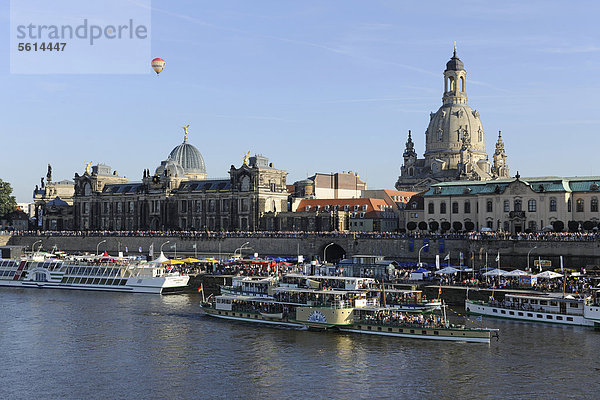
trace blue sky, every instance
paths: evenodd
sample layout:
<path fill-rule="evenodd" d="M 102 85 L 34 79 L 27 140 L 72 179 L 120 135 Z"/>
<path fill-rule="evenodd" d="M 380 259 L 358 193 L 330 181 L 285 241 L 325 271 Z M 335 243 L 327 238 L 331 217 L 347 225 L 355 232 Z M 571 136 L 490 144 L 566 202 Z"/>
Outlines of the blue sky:
<path fill-rule="evenodd" d="M 357 171 L 370 188 L 392 188 L 397 178 L 408 129 L 412 130 L 416 148 L 421 156 L 429 114 L 441 105 L 443 71 L 456 39 L 459 56 L 466 65 L 469 105 L 480 112 L 486 136 L 486 150 L 491 155 L 498 130 L 502 130 L 512 176 L 518 169 L 522 176 L 561 175 L 600 175 L 597 159 L 600 128 L 599 101 L 600 29 L 597 24 L 600 3 L 593 1 L 502 1 L 405 2 L 401 1 L 187 1 L 152 2 L 152 56 L 166 59 L 166 69 L 157 78 L 149 65 L 147 75 L 10 75 L 8 61 L 0 69 L 1 142 L 0 177 L 12 184 L 18 201 L 31 201 L 32 190 L 52 163 L 54 180 L 69 179 L 84 171 L 85 161 L 104 162 L 132 180 L 141 180 L 143 168 L 154 170 L 183 139 L 182 125 L 189 124 L 189 140 L 203 153 L 209 177 L 225 177 L 231 164 L 240 165 L 246 151 L 265 155 L 279 168 L 287 170 L 289 183 L 317 172 Z M 9 1 L 1 2 L 0 48 L 9 60 Z"/>

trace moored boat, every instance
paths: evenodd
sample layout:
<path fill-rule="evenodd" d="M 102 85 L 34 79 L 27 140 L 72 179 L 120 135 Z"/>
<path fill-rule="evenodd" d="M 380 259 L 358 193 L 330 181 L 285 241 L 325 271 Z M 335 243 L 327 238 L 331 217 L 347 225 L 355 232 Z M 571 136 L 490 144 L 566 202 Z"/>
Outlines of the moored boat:
<path fill-rule="evenodd" d="M 498 301 L 491 297 L 487 302 L 467 299 L 465 303 L 465 310 L 469 314 L 488 316 L 515 320 L 541 322 L 567 325 L 584 326 L 594 326 L 593 315 L 593 307 L 590 302 L 590 297 L 576 297 L 557 293 L 539 294 L 512 293 L 506 294 L 503 301 Z M 600 312 L 598 319 L 600 323 Z"/>
<path fill-rule="evenodd" d="M 108 260 L 76 258 L 70 260 L 48 259 L 30 259 L 0 259 L 0 286 L 60 289 L 69 289 L 164 294 L 183 290 L 189 282 L 189 276 L 169 271 L 159 264 L 152 264 L 134 260 L 113 258 Z"/>
<path fill-rule="evenodd" d="M 326 329 L 333 329 L 345 332 L 371 334 L 409 338 L 450 341 L 477 342 L 489 343 L 492 337 L 497 337 L 497 330 L 484 328 L 470 328 L 447 324 L 446 319 L 439 316 L 410 313 L 397 309 L 380 306 L 377 298 L 368 298 L 365 291 L 320 290 L 284 287 L 275 289 L 273 297 L 242 296 L 225 294 L 214 297 L 211 302 L 203 303 L 202 309 L 209 316 L 225 319 L 299 328 Z"/>

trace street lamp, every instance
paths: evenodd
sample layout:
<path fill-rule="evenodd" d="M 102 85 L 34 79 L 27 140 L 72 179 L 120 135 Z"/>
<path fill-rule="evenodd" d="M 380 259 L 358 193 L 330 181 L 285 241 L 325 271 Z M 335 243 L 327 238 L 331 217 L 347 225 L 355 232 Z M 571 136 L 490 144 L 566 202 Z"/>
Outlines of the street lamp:
<path fill-rule="evenodd" d="M 325 246 L 324 250 L 323 251 L 323 262 L 325 265 L 326 261 L 326 251 L 329 246 L 334 245 L 334 243 L 332 242 Z"/>
<path fill-rule="evenodd" d="M 527 268 L 530 272 L 531 271 L 530 266 L 530 254 L 533 250 L 538 248 L 538 246 L 536 245 L 528 251 L 527 256 Z"/>
<path fill-rule="evenodd" d="M 98 254 L 99 252 L 99 245 L 103 243 L 106 243 L 107 242 L 106 238 L 105 240 L 100 241 L 97 245 L 96 255 L 100 255 Z"/>
<path fill-rule="evenodd" d="M 419 250 L 418 255 L 418 266 L 421 267 L 421 252 L 424 248 L 429 247 L 429 243 L 426 243 L 426 244 L 422 246 Z"/>
<path fill-rule="evenodd" d="M 164 245 L 170 243 L 170 241 L 165 241 L 167 242 L 162 243 L 160 248 L 160 252 L 162 255 L 162 250 Z"/>
<path fill-rule="evenodd" d="M 235 257 L 239 249 L 240 257 L 242 257 L 242 251 L 244 247 L 250 243 L 251 242 L 246 242 L 243 244 L 238 248 L 234 251 L 234 255 Z"/>
<path fill-rule="evenodd" d="M 34 248 L 36 243 L 40 242 L 41 244 L 42 240 L 38 240 L 36 241 L 32 244 L 31 249 L 32 253 L 34 252 Z"/>

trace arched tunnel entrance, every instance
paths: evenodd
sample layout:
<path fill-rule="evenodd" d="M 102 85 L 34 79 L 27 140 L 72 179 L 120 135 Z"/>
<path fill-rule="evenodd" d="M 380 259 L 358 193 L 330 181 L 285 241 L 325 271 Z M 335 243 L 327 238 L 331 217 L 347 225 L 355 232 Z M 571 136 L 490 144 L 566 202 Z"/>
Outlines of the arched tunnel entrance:
<path fill-rule="evenodd" d="M 326 262 L 336 262 L 342 259 L 346 255 L 346 251 L 339 245 L 335 243 L 329 243 L 321 247 L 321 253 L 319 258 L 324 260 Z"/>

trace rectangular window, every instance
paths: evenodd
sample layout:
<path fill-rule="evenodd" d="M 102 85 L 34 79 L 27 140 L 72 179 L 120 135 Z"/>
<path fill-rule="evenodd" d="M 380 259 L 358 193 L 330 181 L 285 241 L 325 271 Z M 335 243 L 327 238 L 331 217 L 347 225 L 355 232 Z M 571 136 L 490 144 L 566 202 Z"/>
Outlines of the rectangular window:
<path fill-rule="evenodd" d="M 465 201 L 464 206 L 464 213 L 470 213 L 471 211 L 471 206 L 470 201 Z"/>
<path fill-rule="evenodd" d="M 457 202 L 453 202 L 452 205 L 452 213 L 454 214 L 458 214 L 459 210 L 458 204 Z"/>
<path fill-rule="evenodd" d="M 181 202 L 181 206 L 180 209 L 182 213 L 188 212 L 187 211 L 187 202 L 186 200 L 182 200 Z"/>
<path fill-rule="evenodd" d="M 510 210 L 510 204 L 509 200 L 505 200 L 504 203 L 504 212 L 509 212 Z"/>

